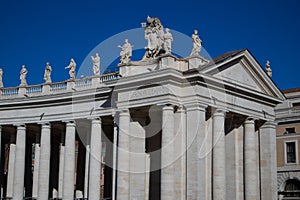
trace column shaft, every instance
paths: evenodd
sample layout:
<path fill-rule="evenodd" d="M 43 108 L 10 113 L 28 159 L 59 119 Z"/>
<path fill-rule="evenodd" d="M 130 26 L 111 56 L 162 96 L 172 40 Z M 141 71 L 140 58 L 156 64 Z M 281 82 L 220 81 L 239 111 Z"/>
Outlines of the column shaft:
<path fill-rule="evenodd" d="M 32 197 L 37 198 L 38 196 L 38 183 L 39 167 L 40 151 L 40 144 L 36 143 L 35 144 L 35 151 L 34 155 L 35 155 L 34 161 L 34 165 L 33 180 L 33 188 Z"/>
<path fill-rule="evenodd" d="M 129 139 L 130 115 L 128 110 L 124 110 L 119 113 L 119 136 L 118 134 L 119 140 L 118 148 L 117 163 L 117 194 L 117 199 L 129 200 L 130 183 L 129 176 L 130 176 L 129 169 L 130 165 L 129 158 Z"/>
<path fill-rule="evenodd" d="M 221 200 L 225 200 L 226 198 L 226 175 L 225 154 L 225 111 L 220 109 L 216 109 L 213 114 L 213 125 L 212 129 L 213 135 L 213 199 Z"/>
<path fill-rule="evenodd" d="M 257 136 L 255 132 L 255 124 L 253 118 L 249 118 L 245 121 L 244 126 L 244 169 L 245 187 L 244 192 L 245 190 L 245 199 L 248 200 L 258 199 L 259 198 L 258 189 L 258 179 L 257 164 L 258 166 L 257 159 Z"/>
<path fill-rule="evenodd" d="M 118 131 L 116 115 L 114 119 L 114 124 L 113 147 L 113 166 L 112 171 L 113 169 L 112 180 L 112 200 L 115 200 L 116 198 L 116 186 L 117 164 L 117 153 L 118 137 Z"/>
<path fill-rule="evenodd" d="M 90 151 L 90 162 L 89 183 L 89 199 L 92 200 L 99 200 L 100 198 L 100 193 L 101 167 L 101 149 L 102 151 L 101 144 L 102 146 L 101 137 L 101 131 L 102 133 L 101 124 L 101 119 L 93 119 L 92 122 L 91 130 Z"/>
<path fill-rule="evenodd" d="M 40 147 L 39 173 L 38 180 L 38 199 L 43 200 L 43 199 L 47 199 L 49 196 L 49 183 L 50 167 L 50 163 L 51 143 L 51 136 L 50 125 L 48 124 L 42 124 L 41 130 Z"/>
<path fill-rule="evenodd" d="M 261 192 L 261 199 L 264 200 L 276 200 L 277 198 L 277 174 L 276 147 L 276 124 L 273 122 L 266 122 L 260 129 L 260 160 Z"/>
<path fill-rule="evenodd" d="M 58 183 L 58 198 L 62 199 L 63 195 L 63 183 L 64 162 L 65 147 L 62 142 L 60 145 L 59 160 L 59 175 L 58 180 L 59 178 Z"/>
<path fill-rule="evenodd" d="M 88 192 L 89 176 L 89 168 L 90 152 L 90 146 L 88 143 L 86 146 L 86 150 L 85 165 L 85 172 L 84 187 L 84 198 L 88 198 Z"/>
<path fill-rule="evenodd" d="M 184 200 L 186 199 L 186 157 L 186 135 L 187 137 L 186 130 L 186 112 L 183 107 L 179 107 L 176 113 L 175 114 L 174 122 L 175 134 L 175 161 L 176 159 L 175 168 L 175 173 L 179 173 L 178 174 L 175 178 L 175 188 L 179 188 L 175 190 L 176 197 L 174 198 Z"/>
<path fill-rule="evenodd" d="M 66 200 L 73 200 L 74 198 L 74 186 L 75 166 L 75 137 L 76 133 L 75 126 L 75 122 L 67 122 L 66 126 L 65 147 L 64 164 L 63 185 L 63 199 Z"/>
<path fill-rule="evenodd" d="M 174 183 L 175 179 L 174 168 L 174 150 L 175 146 L 174 139 L 174 110 L 172 106 L 165 106 L 163 107 L 162 116 L 162 132 L 161 153 L 161 199 L 167 200 L 171 200 L 175 199 L 174 190 L 175 190 Z"/>
<path fill-rule="evenodd" d="M 202 200 L 207 199 L 206 192 L 207 188 L 206 181 L 207 172 L 206 174 L 206 166 L 205 131 L 205 109 L 197 106 L 195 106 L 187 109 L 187 135 L 186 133 L 187 141 L 186 145 L 187 153 L 187 199 L 193 199 Z"/>
<path fill-rule="evenodd" d="M 25 160 L 26 134 L 26 130 L 25 126 L 18 126 L 17 128 L 16 147 L 15 167 L 14 174 L 14 180 L 13 199 L 16 200 L 23 200 L 24 192 L 24 184 Z"/>
<path fill-rule="evenodd" d="M 9 197 L 13 197 L 14 180 L 14 172 L 15 160 L 16 148 L 16 144 L 12 143 L 10 144 L 9 153 L 9 162 L 8 167 L 7 184 L 7 189 L 6 196 Z"/>

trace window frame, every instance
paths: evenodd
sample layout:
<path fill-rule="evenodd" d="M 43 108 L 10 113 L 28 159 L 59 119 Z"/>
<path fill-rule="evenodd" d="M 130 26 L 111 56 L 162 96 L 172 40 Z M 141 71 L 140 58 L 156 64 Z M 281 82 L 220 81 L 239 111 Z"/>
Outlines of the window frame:
<path fill-rule="evenodd" d="M 287 140 L 289 141 L 284 141 L 284 159 L 285 165 L 293 165 L 298 164 L 298 141 L 296 140 Z M 287 162 L 288 157 L 287 154 L 287 143 L 291 143 L 294 142 L 295 144 L 295 162 Z"/>

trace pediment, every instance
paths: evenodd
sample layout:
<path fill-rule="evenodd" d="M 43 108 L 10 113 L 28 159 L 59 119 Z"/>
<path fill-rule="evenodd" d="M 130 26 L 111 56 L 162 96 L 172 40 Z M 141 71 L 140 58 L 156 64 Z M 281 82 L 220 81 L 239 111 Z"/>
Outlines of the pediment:
<path fill-rule="evenodd" d="M 248 50 L 245 50 L 223 61 L 209 66 L 200 71 L 203 73 L 208 74 L 212 76 L 222 80 L 226 83 L 232 84 L 245 89 L 248 90 L 260 93 L 277 98 L 284 101 L 285 97 L 280 90 L 262 68 Z"/>

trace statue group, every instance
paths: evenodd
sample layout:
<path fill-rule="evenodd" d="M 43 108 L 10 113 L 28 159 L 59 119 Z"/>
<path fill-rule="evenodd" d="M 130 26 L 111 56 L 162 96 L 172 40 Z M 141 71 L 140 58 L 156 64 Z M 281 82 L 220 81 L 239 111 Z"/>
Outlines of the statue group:
<path fill-rule="evenodd" d="M 165 54 L 170 54 L 171 52 L 171 44 L 173 40 L 173 37 L 168 28 L 166 29 L 166 33 L 165 34 L 163 26 L 158 18 L 152 18 L 148 16 L 147 18 L 147 22 L 146 23 L 142 23 L 142 27 L 144 28 L 145 35 L 145 39 L 146 39 L 148 43 L 146 47 L 145 46 L 146 52 L 144 56 L 143 59 L 144 60 L 148 58 L 155 58 L 160 55 Z"/>

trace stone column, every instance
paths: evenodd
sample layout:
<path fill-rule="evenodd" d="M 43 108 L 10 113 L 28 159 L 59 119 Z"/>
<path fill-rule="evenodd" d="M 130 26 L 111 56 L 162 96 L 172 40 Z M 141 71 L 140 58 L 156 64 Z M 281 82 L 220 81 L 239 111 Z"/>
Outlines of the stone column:
<path fill-rule="evenodd" d="M 60 142 L 59 162 L 59 175 L 58 180 L 59 178 L 58 185 L 59 185 L 58 190 L 58 198 L 62 199 L 63 195 L 63 183 L 64 161 L 65 147 L 62 142 L 61 144 Z"/>
<path fill-rule="evenodd" d="M 257 136 L 255 132 L 255 123 L 253 118 L 247 118 L 245 122 L 244 123 L 244 179 L 245 181 L 244 186 L 245 196 L 245 200 L 249 200 L 258 199 L 259 197 L 258 191 L 258 187 L 257 158 Z"/>
<path fill-rule="evenodd" d="M 13 197 L 14 178 L 14 174 L 15 158 L 16 149 L 15 138 L 15 134 L 11 134 L 10 137 L 9 157 L 8 169 L 7 182 L 7 189 L 6 196 L 9 197 Z"/>
<path fill-rule="evenodd" d="M 101 119 L 99 118 L 95 118 L 97 119 L 92 119 L 90 145 L 90 162 L 89 183 L 89 191 L 88 195 L 90 200 L 96 200 L 100 199 L 100 186 L 101 174 L 101 151 L 102 149 L 101 144 L 102 146 L 101 137 L 102 130 L 101 123 Z"/>
<path fill-rule="evenodd" d="M 175 198 L 174 191 L 175 190 L 174 183 L 175 179 L 174 162 L 175 162 L 174 157 L 174 123 L 174 110 L 173 106 L 167 105 L 163 107 L 162 112 L 162 131 L 161 154 L 161 199 L 168 200 L 174 200 Z"/>
<path fill-rule="evenodd" d="M 84 186 L 84 198 L 86 198 L 87 200 L 88 196 L 88 192 L 89 176 L 89 168 L 90 152 L 90 146 L 88 143 L 86 146 L 85 166 L 85 171 Z"/>
<path fill-rule="evenodd" d="M 39 172 L 38 181 L 38 199 L 43 200 L 43 199 L 47 199 L 49 195 L 49 184 L 50 166 L 50 162 L 51 142 L 50 124 L 46 123 L 41 125 L 41 129 L 40 148 Z"/>
<path fill-rule="evenodd" d="M 186 153 L 187 155 L 186 148 L 186 138 L 187 134 L 186 125 L 186 110 L 181 106 L 180 106 L 175 114 L 174 122 L 175 134 L 175 161 L 176 159 L 175 168 L 175 173 L 178 174 L 175 178 L 175 188 L 177 188 L 175 192 L 176 196 L 175 199 L 185 200 L 186 198 L 186 186 L 185 188 L 186 182 L 186 160 L 187 158 Z"/>
<path fill-rule="evenodd" d="M 119 112 L 119 137 L 117 161 L 117 193 L 117 197 L 116 199 L 128 200 L 130 199 L 129 195 L 130 187 L 129 188 L 130 183 L 129 176 L 130 176 L 129 169 L 130 165 L 129 158 L 129 149 L 130 141 L 129 143 L 130 137 L 129 138 L 130 118 L 129 109 L 125 109 Z"/>
<path fill-rule="evenodd" d="M 117 123 L 118 125 L 117 119 L 117 115 L 114 115 L 114 121 L 113 144 L 113 166 L 112 171 L 113 169 L 112 178 L 112 200 L 115 200 L 116 198 L 116 186 L 117 166 L 117 153 L 118 137 L 118 128 Z"/>
<path fill-rule="evenodd" d="M 36 139 L 34 149 L 35 150 L 34 155 L 35 155 L 34 159 L 34 163 L 33 180 L 33 187 L 32 196 L 33 198 L 37 198 L 38 196 L 38 183 L 39 167 L 40 151 L 40 133 L 37 133 L 36 135 Z"/>
<path fill-rule="evenodd" d="M 259 134 L 260 140 L 260 171 L 261 181 L 260 179 L 261 185 L 261 199 L 264 200 L 277 200 L 277 174 L 276 147 L 276 123 L 269 121 L 270 122 L 265 122 L 265 124 L 261 127 L 259 131 L 261 133 Z"/>
<path fill-rule="evenodd" d="M 74 121 L 70 121 L 66 123 L 65 147 L 64 164 L 63 185 L 63 199 L 66 200 L 73 200 L 74 196 L 74 186 L 75 166 L 75 137 L 76 133 L 75 126 L 76 126 Z"/>
<path fill-rule="evenodd" d="M 212 171 L 213 177 L 212 176 L 213 185 L 213 199 L 221 200 L 225 200 L 226 198 L 226 165 L 225 160 L 226 156 L 225 151 L 225 111 L 222 109 L 216 109 L 213 114 L 213 125 L 212 129 L 213 139 L 212 143 L 213 145 L 213 156 L 212 154 L 213 160 L 213 173 Z"/>
<path fill-rule="evenodd" d="M 23 200 L 24 192 L 24 182 L 25 162 L 25 157 L 26 137 L 26 129 L 25 125 L 19 125 L 17 126 L 16 145 L 16 151 L 15 162 L 14 177 L 14 181 L 13 186 L 14 184 L 13 195 L 13 199 L 16 200 Z"/>
<path fill-rule="evenodd" d="M 186 145 L 187 153 L 187 199 L 208 200 L 206 192 L 207 188 L 206 179 L 207 174 L 206 167 L 206 148 L 205 143 L 206 145 L 205 138 L 205 108 L 198 105 L 194 105 L 187 108 L 187 135 L 186 133 L 187 141 Z"/>

